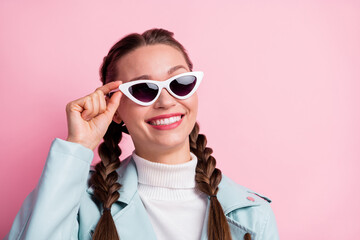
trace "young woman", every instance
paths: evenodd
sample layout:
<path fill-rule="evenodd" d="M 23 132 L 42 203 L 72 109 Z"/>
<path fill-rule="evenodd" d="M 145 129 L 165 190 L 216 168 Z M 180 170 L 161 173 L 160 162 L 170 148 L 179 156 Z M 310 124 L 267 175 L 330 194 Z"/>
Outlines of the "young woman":
<path fill-rule="evenodd" d="M 53 142 L 40 180 L 34 191 L 30 193 L 16 217 L 7 239 L 102 239 L 106 240 L 119 239 L 125 240 L 144 239 L 208 239 L 214 240 L 243 239 L 279 239 L 274 216 L 269 204 L 269 200 L 235 183 L 221 173 L 216 167 L 216 161 L 212 155 L 212 149 L 206 146 L 206 137 L 199 133 L 199 126 L 196 122 L 198 103 L 196 91 L 203 77 L 203 72 L 193 71 L 193 66 L 183 46 L 173 38 L 173 33 L 162 29 L 152 29 L 140 34 L 130 34 L 115 44 L 104 59 L 100 72 L 103 85 L 90 94 L 67 104 L 68 137 L 66 141 L 56 138 Z M 131 135 L 135 148 L 133 154 L 120 162 L 121 150 L 119 146 L 123 132 Z M 103 138 L 98 150 L 101 160 L 94 168 L 90 170 L 94 150 Z"/>

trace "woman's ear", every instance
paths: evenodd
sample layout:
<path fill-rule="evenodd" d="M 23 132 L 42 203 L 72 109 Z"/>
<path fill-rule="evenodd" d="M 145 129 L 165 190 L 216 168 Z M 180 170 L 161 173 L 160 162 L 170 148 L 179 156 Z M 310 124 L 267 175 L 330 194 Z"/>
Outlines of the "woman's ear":
<path fill-rule="evenodd" d="M 117 123 L 118 124 L 120 124 L 122 121 L 120 117 L 119 116 L 118 112 L 116 111 L 113 117 L 113 121 Z"/>

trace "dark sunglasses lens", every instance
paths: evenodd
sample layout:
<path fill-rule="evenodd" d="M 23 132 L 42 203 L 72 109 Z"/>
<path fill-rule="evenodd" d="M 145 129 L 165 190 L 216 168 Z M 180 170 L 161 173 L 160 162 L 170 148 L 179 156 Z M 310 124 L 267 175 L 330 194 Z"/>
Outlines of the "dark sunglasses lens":
<path fill-rule="evenodd" d="M 139 83 L 129 87 L 129 91 L 131 95 L 140 101 L 145 102 L 149 102 L 153 100 L 156 96 L 158 92 L 158 86 L 152 83 Z"/>
<path fill-rule="evenodd" d="M 170 88 L 176 95 L 181 96 L 185 96 L 189 94 L 193 89 L 195 87 L 196 83 L 197 80 L 195 76 L 189 75 L 187 76 L 183 76 L 178 78 L 174 80 L 170 83 Z"/>

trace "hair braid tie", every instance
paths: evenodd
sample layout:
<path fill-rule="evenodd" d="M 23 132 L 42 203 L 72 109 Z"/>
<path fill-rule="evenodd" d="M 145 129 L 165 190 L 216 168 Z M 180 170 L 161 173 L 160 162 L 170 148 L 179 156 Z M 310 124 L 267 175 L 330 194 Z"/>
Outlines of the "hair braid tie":
<path fill-rule="evenodd" d="M 251 235 L 248 233 L 247 232 L 244 236 L 244 240 L 251 240 Z"/>

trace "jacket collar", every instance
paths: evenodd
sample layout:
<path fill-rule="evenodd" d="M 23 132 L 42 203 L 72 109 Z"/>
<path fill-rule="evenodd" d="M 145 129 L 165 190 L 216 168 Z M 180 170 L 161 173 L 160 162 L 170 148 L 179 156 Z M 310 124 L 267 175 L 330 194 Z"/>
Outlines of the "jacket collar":
<path fill-rule="evenodd" d="M 112 213 L 115 221 L 118 226 L 122 226 L 118 230 L 123 240 L 134 239 L 148 239 L 155 240 L 156 236 L 154 230 L 146 212 L 146 210 L 141 203 L 140 197 L 137 193 L 138 177 L 135 163 L 131 156 L 130 156 L 121 162 L 121 167 L 117 169 L 117 171 L 119 176 L 118 181 L 122 186 L 119 190 L 120 196 L 117 202 L 122 202 L 129 206 L 127 211 L 120 211 Z M 217 194 L 217 197 L 226 215 L 237 209 L 242 208 L 259 205 L 264 201 L 263 199 L 258 197 L 251 191 L 235 183 L 224 175 L 222 175 L 222 179 L 219 185 L 219 190 Z M 206 215 L 203 224 L 201 236 L 201 240 L 207 240 L 207 231 L 209 211 L 210 202 L 209 198 L 207 202 Z M 244 227 L 236 224 L 229 224 L 231 233 L 236 233 L 233 239 L 242 239 Z M 133 229 L 135 226 L 141 226 L 142 231 L 129 231 L 129 229 Z M 86 191 L 93 196 L 93 189 L 91 186 Z M 226 220 L 232 221 L 231 217 Z M 251 232 L 246 230 L 252 234 L 256 234 Z"/>
<path fill-rule="evenodd" d="M 223 208 L 224 213 L 227 214 L 236 209 L 241 208 L 259 205 L 264 201 L 258 197 L 253 196 L 255 193 L 244 187 L 236 183 L 223 174 L 222 179 L 219 185 L 219 190 L 217 194 L 217 197 Z"/>
<path fill-rule="evenodd" d="M 227 177 L 223 173 L 222 179 L 219 185 L 219 190 L 217 194 L 218 199 L 223 208 L 225 215 L 232 211 L 236 209 L 241 208 L 252 206 L 260 205 L 263 200 L 264 199 L 270 202 L 270 200 L 253 192 L 246 188 L 239 185 Z M 130 154 L 126 159 L 121 162 L 121 167 L 117 169 L 119 177 L 117 182 L 123 186 L 119 190 L 120 196 L 117 202 L 122 202 L 128 204 L 134 196 L 137 191 L 138 181 L 138 177 L 135 163 Z M 87 192 L 93 195 L 94 190 L 91 185 L 87 190 Z"/>

